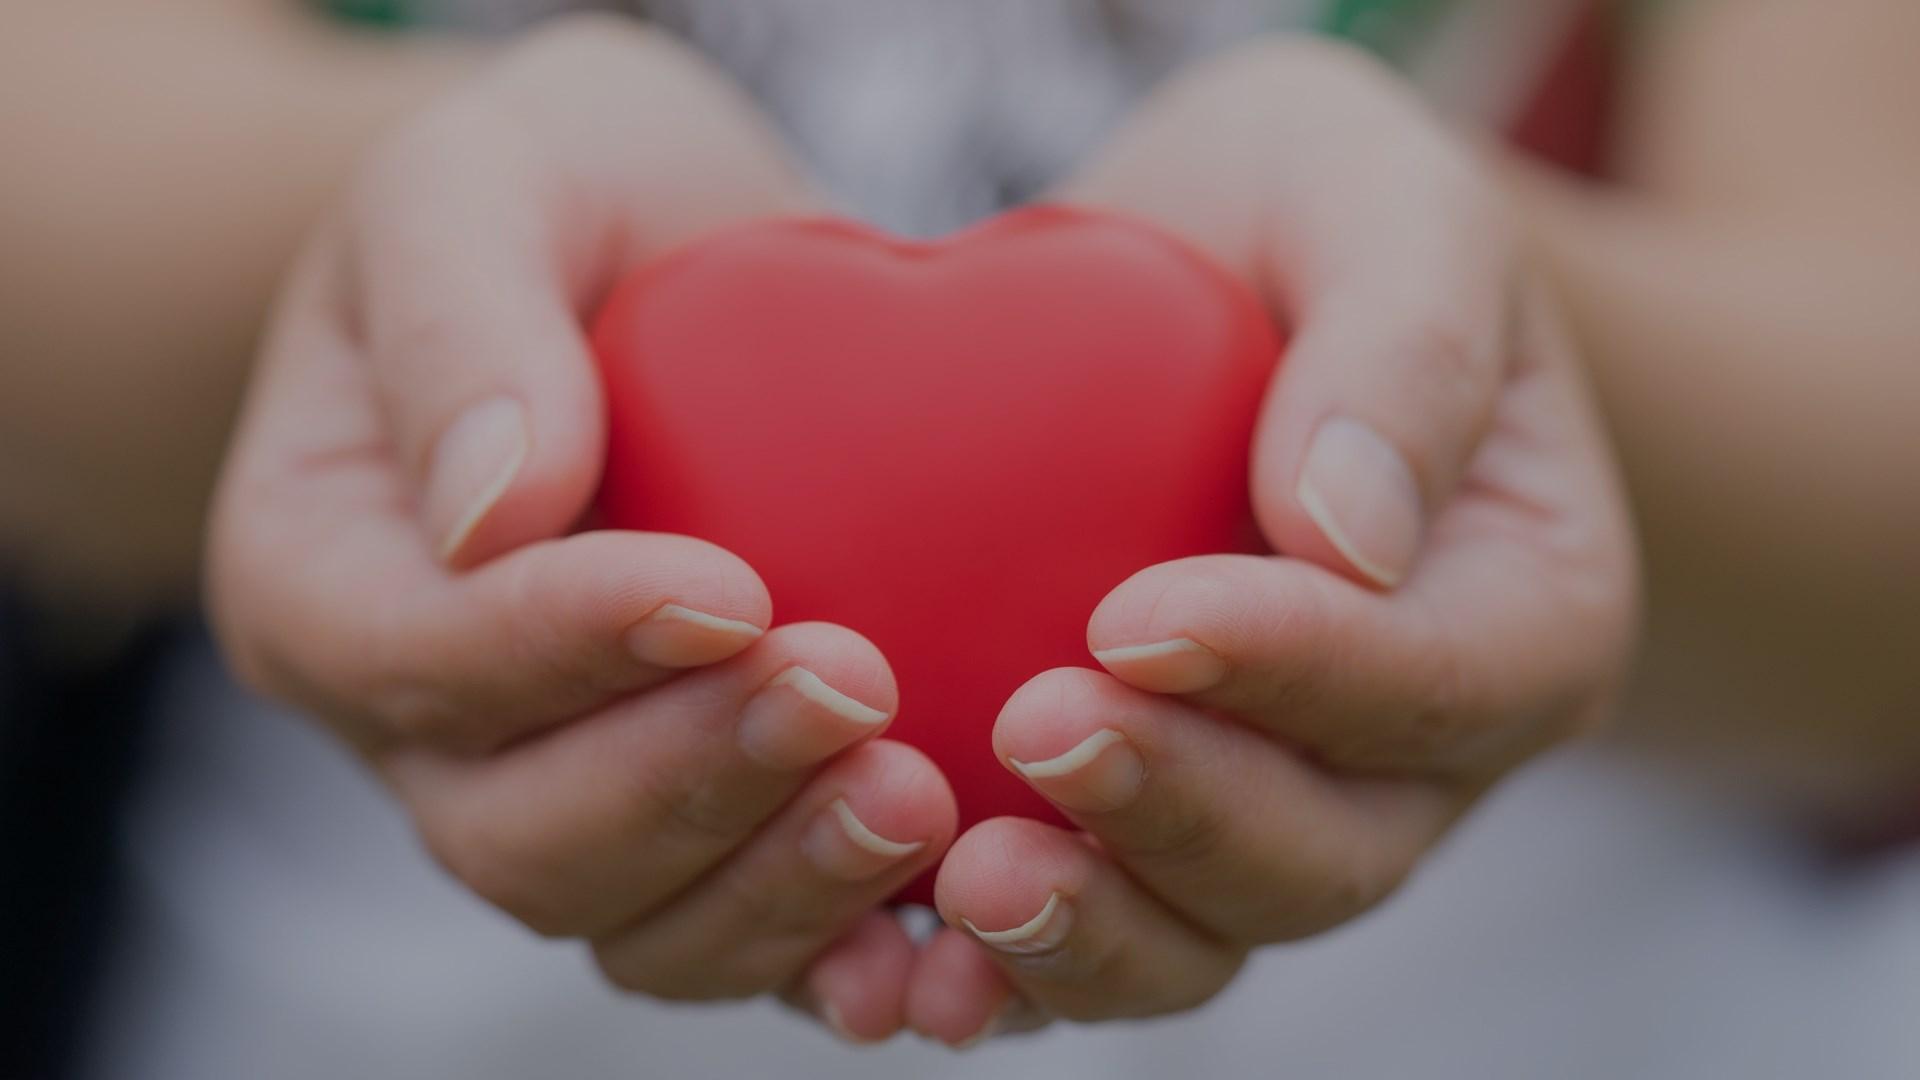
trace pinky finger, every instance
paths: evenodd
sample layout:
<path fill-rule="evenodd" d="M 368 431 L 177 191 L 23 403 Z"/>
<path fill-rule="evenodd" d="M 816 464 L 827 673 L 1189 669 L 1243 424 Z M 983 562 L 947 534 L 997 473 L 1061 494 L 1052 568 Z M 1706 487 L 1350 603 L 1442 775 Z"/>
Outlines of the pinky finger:
<path fill-rule="evenodd" d="M 914 961 L 913 944 L 893 912 L 874 909 L 817 957 L 786 997 L 789 1003 L 811 1014 L 846 1042 L 862 1046 L 887 1040 L 906 1024 L 904 1001 Z"/>
<path fill-rule="evenodd" d="M 929 941 L 916 960 L 906 998 L 907 1021 L 917 1033 L 963 1051 L 997 1036 L 1036 1030 L 1048 1024 L 1048 1017 L 1023 999 L 986 949 L 962 930 L 943 928 Z"/>

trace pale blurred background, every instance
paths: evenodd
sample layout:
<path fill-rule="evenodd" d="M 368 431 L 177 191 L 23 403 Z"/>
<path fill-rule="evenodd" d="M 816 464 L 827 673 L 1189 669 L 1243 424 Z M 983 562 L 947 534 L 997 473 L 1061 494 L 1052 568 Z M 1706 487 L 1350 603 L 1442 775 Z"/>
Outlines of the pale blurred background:
<path fill-rule="evenodd" d="M 908 1040 L 854 1052 L 773 1005 L 666 1009 L 604 988 L 577 947 L 537 940 L 438 874 L 376 784 L 318 730 L 235 689 L 190 612 L 154 619 L 77 603 L 21 571 L 0 618 L 0 1009 L 0 1077 L 168 1080 L 334 1077 L 617 1077 L 854 1076 L 1456 1078 L 1920 1076 L 1920 844 L 1842 842 L 1645 753 L 1603 744 L 1557 753 L 1505 785 L 1386 908 L 1316 942 L 1263 951 L 1236 987 L 1206 1009 L 1177 1019 L 1085 1030 L 1059 1027 L 957 1056 Z M 645 13 L 698 42 L 766 102 L 826 189 L 849 211 L 906 232 L 934 235 L 1039 194 L 1096 143 L 1140 94 L 1180 63 L 1262 30 L 1316 28 L 1357 38 L 1419 81 L 1451 115 L 1512 133 L 1571 169 L 1604 170 L 1606 78 L 1591 79 L 1591 8 L 1578 2 L 1500 3 L 1501 19 L 1437 3 L 1314 4 L 1303 0 L 978 0 L 671 0 Z M 418 4 L 340 1 L 332 15 L 368 34 L 513 33 L 564 5 L 519 0 L 423 0 Z M 1556 86 L 1550 110 L 1532 95 Z"/>

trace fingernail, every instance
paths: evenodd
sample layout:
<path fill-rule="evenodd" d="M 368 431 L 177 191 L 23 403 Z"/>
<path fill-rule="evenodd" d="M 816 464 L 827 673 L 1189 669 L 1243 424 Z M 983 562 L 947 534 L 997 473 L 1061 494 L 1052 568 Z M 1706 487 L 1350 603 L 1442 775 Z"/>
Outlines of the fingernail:
<path fill-rule="evenodd" d="M 1093 734 L 1065 753 L 1049 759 L 1029 763 L 1009 758 L 1010 765 L 1049 799 L 1071 810 L 1091 813 L 1115 810 L 1130 804 L 1138 795 L 1144 780 L 1145 768 L 1143 758 L 1120 731 L 1104 729 Z"/>
<path fill-rule="evenodd" d="M 528 456 L 530 445 L 525 410 L 518 400 L 507 395 L 484 400 L 459 416 L 440 437 L 431 459 L 422 508 L 424 520 L 437 542 L 437 555 L 444 561 L 452 559 L 509 487 Z"/>
<path fill-rule="evenodd" d="M 796 769 L 815 765 L 878 729 L 890 716 L 832 688 L 810 670 L 791 666 L 768 682 L 742 709 L 737 738 L 744 754 L 756 762 L 773 769 Z"/>
<path fill-rule="evenodd" d="M 1216 686 L 1227 674 L 1227 662 L 1211 650 L 1187 637 L 1157 643 L 1094 651 L 1096 660 L 1118 677 L 1136 687 L 1156 693 L 1177 694 L 1195 693 Z"/>
<path fill-rule="evenodd" d="M 1030 956 L 1048 952 L 1060 946 L 1071 929 L 1073 918 L 1071 907 L 1057 891 L 1051 894 L 1042 909 L 1027 922 L 1009 929 L 997 931 L 984 931 L 963 916 L 961 921 L 966 930 L 988 947 L 1009 955 Z"/>
<path fill-rule="evenodd" d="M 1307 452 L 1296 493 L 1302 506 L 1334 547 L 1361 572 L 1383 586 L 1397 585 L 1411 569 L 1422 535 L 1422 506 L 1417 481 L 1404 456 L 1386 439 L 1366 424 L 1336 416 L 1322 423 Z"/>
<path fill-rule="evenodd" d="M 871 1046 L 880 1041 L 861 1036 L 851 1031 L 846 1025 L 843 1014 L 831 1000 L 820 1002 L 819 1015 L 826 1026 L 842 1041 L 855 1046 Z"/>
<path fill-rule="evenodd" d="M 765 632 L 753 623 L 716 616 L 670 603 L 661 606 L 627 631 L 626 640 L 629 651 L 643 662 L 674 669 L 702 666 L 723 660 L 739 653 Z"/>
<path fill-rule="evenodd" d="M 815 818 L 802 839 L 803 852 L 816 867 L 829 876 L 846 881 L 861 881 L 871 878 L 924 848 L 926 841 L 900 842 L 880 836 L 861 821 L 844 798 L 837 798 Z"/>

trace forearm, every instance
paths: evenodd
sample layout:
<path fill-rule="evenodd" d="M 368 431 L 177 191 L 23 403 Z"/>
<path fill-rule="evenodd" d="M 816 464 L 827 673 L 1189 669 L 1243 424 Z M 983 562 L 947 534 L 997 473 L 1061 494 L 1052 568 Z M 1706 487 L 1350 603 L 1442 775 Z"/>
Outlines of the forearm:
<path fill-rule="evenodd" d="M 1518 184 L 1534 230 L 1586 348 L 1630 478 L 1645 542 L 1651 591 L 1649 637 L 1628 727 L 1822 813 L 1848 815 L 1911 794 L 1920 777 L 1920 496 L 1920 294 L 1920 201 L 1898 184 L 1907 147 L 1842 128 L 1873 102 L 1831 101 L 1828 126 L 1793 80 L 1792 46 L 1821 62 L 1846 51 L 1821 49 L 1820 33 L 1849 33 L 1800 25 L 1819 6 L 1776 1 L 1706 9 L 1653 66 L 1643 98 L 1661 109 L 1632 119 L 1624 193 L 1597 193 L 1533 174 Z M 1911 17 L 1880 0 L 1853 0 L 1828 12 L 1892 36 Z M 1813 73 L 1828 93 L 1876 79 L 1853 45 L 1854 71 Z M 1781 73 L 1780 88 L 1749 77 L 1760 69 Z"/>
<path fill-rule="evenodd" d="M 381 43 L 339 34 L 274 0 L 216 0 L 161 5 L 125 2 L 26 5 L 11 13 L 0 46 L 0 332 L 0 560 L 66 599 L 124 607 L 189 594 L 207 497 L 257 333 L 286 261 L 359 150 L 384 124 L 472 64 L 466 51 Z"/>

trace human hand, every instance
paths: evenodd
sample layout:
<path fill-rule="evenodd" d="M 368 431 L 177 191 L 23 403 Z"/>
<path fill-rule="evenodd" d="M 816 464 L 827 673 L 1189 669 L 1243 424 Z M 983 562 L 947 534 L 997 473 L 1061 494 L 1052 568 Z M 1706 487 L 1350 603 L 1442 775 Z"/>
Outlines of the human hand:
<path fill-rule="evenodd" d="M 878 738 L 897 705 L 893 676 L 873 645 L 849 630 L 816 623 L 768 630 L 771 602 L 755 572 L 729 553 L 692 538 L 573 530 L 588 511 L 604 456 L 603 399 L 580 323 L 612 281 L 654 254 L 719 225 L 810 209 L 810 197 L 742 96 L 686 51 L 634 24 L 596 19 L 564 23 L 511 50 L 485 75 L 412 120 L 369 160 L 340 212 L 317 235 L 284 296 L 218 496 L 208 570 L 212 610 L 226 654 L 248 683 L 317 715 L 371 764 L 405 803 L 430 851 L 477 894 L 544 934 L 584 938 L 614 983 L 665 998 L 717 998 L 783 991 L 843 1028 L 875 1037 L 897 1029 L 912 946 L 878 904 L 939 857 L 954 831 L 954 803 L 943 777 L 919 752 Z"/>
<path fill-rule="evenodd" d="M 998 755 L 1071 818 L 1080 833 L 1015 818 L 983 822 L 955 841 L 937 880 L 944 929 L 918 959 L 908 991 L 909 1023 L 944 1042 L 962 1043 L 994 1024 L 1148 1016 L 1193 1007 L 1222 990 L 1255 946 L 1313 935 L 1362 913 L 1399 886 L 1424 852 L 1491 784 L 1531 755 L 1595 723 L 1629 652 L 1637 595 L 1637 565 L 1621 494 L 1574 353 L 1525 261 L 1501 198 L 1470 152 L 1373 61 L 1333 45 L 1285 40 L 1244 48 L 1177 79 L 1061 197 L 1155 219 L 1194 240 L 1255 286 L 1294 335 L 1253 447 L 1253 503 L 1276 556 L 1205 556 L 1149 568 L 1118 587 L 1091 616 L 1089 643 L 1105 672 L 1069 669 L 1040 674 L 1007 703 L 993 734 Z"/>

